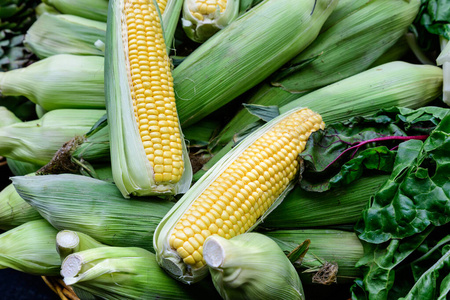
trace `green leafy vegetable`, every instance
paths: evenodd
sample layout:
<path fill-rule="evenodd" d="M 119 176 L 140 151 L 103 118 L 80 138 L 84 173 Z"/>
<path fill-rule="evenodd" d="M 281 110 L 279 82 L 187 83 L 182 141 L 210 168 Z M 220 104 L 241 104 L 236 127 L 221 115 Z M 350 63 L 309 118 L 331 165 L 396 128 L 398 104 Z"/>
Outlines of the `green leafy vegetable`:
<path fill-rule="evenodd" d="M 391 172 L 396 154 L 395 150 L 400 142 L 412 139 L 424 140 L 448 111 L 444 108 L 434 107 L 424 107 L 416 110 L 401 108 L 394 108 L 383 110 L 371 117 L 355 117 L 347 121 L 327 125 L 326 129 L 312 134 L 305 150 L 301 156 L 305 163 L 305 170 L 302 175 L 301 185 L 305 190 L 314 191 L 325 191 L 331 188 L 352 182 L 362 176 L 365 169 Z"/>

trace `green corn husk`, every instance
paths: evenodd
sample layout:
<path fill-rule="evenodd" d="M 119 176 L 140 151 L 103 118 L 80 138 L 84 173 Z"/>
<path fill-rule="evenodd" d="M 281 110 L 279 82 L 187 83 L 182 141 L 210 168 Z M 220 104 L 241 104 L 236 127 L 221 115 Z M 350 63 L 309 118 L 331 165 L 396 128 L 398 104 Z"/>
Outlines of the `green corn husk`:
<path fill-rule="evenodd" d="M 53 7 L 42 2 L 38 4 L 35 9 L 37 19 L 38 18 L 44 14 L 60 14 L 60 12 Z"/>
<path fill-rule="evenodd" d="M 101 48 L 97 47 L 98 43 L 104 44 L 106 33 L 106 23 L 92 20 L 77 16 L 62 14 L 49 14 L 45 13 L 38 18 L 28 30 L 25 36 L 24 45 L 40 58 L 45 58 L 53 55 L 60 54 L 87 55 L 99 55 L 103 57 L 104 53 Z"/>
<path fill-rule="evenodd" d="M 289 94 L 290 102 L 280 107 L 280 112 L 286 111 L 295 107 L 308 107 L 322 115 L 325 123 L 335 122 L 359 115 L 369 115 L 383 108 L 394 106 L 413 108 L 421 107 L 435 99 L 441 94 L 443 76 L 441 68 L 429 65 L 418 65 L 397 61 L 384 64 L 365 71 L 319 89 L 301 97 L 297 98 Z M 241 111 L 233 120 L 228 123 L 219 135 L 218 140 L 220 144 L 229 142 L 237 133 L 253 122 L 257 121 L 258 117 L 251 115 L 247 112 Z M 259 90 L 264 97 L 284 97 L 279 94 L 289 93 L 279 89 L 272 89 Z"/>
<path fill-rule="evenodd" d="M 214 285 L 223 299 L 262 299 L 272 300 L 297 299 L 305 299 L 305 295 L 303 289 L 299 276 L 294 267 L 278 245 L 273 240 L 268 237 L 258 233 L 245 233 L 232 238 L 228 240 L 219 236 L 211 236 L 206 239 L 203 250 L 203 254 L 210 271 Z"/>
<path fill-rule="evenodd" d="M 321 27 L 336 5 L 338 1 L 331 0 L 307 1 L 287 0 L 265 0 L 220 31 L 199 47 L 177 66 L 173 73 L 175 91 L 177 99 L 178 111 L 183 112 L 180 118 L 182 126 L 187 126 L 194 123 L 232 100 L 263 80 L 309 45 L 316 37 Z"/>
<path fill-rule="evenodd" d="M 317 39 L 307 48 L 289 62 L 290 69 L 277 73 L 271 81 L 273 85 L 294 93 L 304 93 L 343 79 L 358 73 L 366 69 L 404 34 L 413 21 L 419 10 L 420 0 L 405 1 L 401 0 L 373 0 L 343 18 L 327 30 L 319 35 Z M 303 67 L 300 65 L 312 59 L 314 59 Z"/>
<path fill-rule="evenodd" d="M 23 176 L 32 173 L 34 173 L 41 168 L 41 165 L 36 164 L 22 161 L 13 159 L 7 158 L 7 164 L 13 175 L 18 176 Z"/>
<path fill-rule="evenodd" d="M 21 197 L 33 207 L 58 230 L 69 230 L 80 231 L 105 244 L 115 246 L 138 246 L 153 252 L 153 245 L 152 245 L 154 230 L 163 217 L 173 205 L 173 203 L 154 198 L 140 198 L 124 199 L 120 192 L 114 184 L 84 176 L 67 174 L 49 175 L 30 177 L 26 176 L 12 177 L 13 184 Z"/>
<path fill-rule="evenodd" d="M 203 15 L 200 20 L 195 14 L 196 3 L 195 0 L 184 0 L 182 15 L 182 26 L 187 36 L 192 40 L 199 43 L 203 43 L 204 42 L 217 32 L 225 27 L 237 18 L 239 14 L 240 0 L 227 0 L 225 10 L 221 13 L 219 8 L 213 14 Z"/>
<path fill-rule="evenodd" d="M 61 262 L 58 254 L 56 250 L 55 239 L 57 232 L 49 223 L 42 219 L 40 220 L 31 221 L 5 232 L 0 235 L 0 269 L 9 268 L 30 274 L 44 276 L 55 276 L 59 274 L 60 266 Z"/>
<path fill-rule="evenodd" d="M 102 247 L 106 246 L 88 235 L 81 232 L 68 230 L 62 230 L 57 233 L 56 238 L 56 246 L 62 262 L 69 255 L 78 252 L 90 249 Z"/>
<path fill-rule="evenodd" d="M 355 267 L 356 263 L 364 254 L 362 244 L 354 232 L 330 229 L 293 229 L 289 230 L 283 230 L 260 232 L 275 240 L 282 249 L 288 253 L 295 249 L 299 245 L 309 238 L 310 242 L 309 249 L 303 259 L 297 263 L 299 265 L 300 276 L 304 284 L 317 283 L 326 284 L 330 284 L 334 282 L 340 283 L 351 282 L 358 277 L 362 275 L 360 270 Z M 320 273 L 315 273 L 324 267 L 333 270 L 333 276 L 329 277 L 320 277 Z M 338 266 L 337 270 L 330 265 Z"/>
<path fill-rule="evenodd" d="M 130 87 L 129 76 L 129 59 L 124 44 L 128 44 L 127 39 L 124 43 L 124 35 L 125 25 L 122 21 L 124 17 L 124 0 L 111 0 L 107 33 L 107 47 L 105 55 L 105 92 L 110 134 L 112 171 L 115 183 L 124 196 L 172 195 L 184 193 L 189 189 L 192 179 L 192 169 L 182 132 L 181 126 L 179 126 L 180 139 L 182 151 L 181 158 L 183 165 L 181 177 L 177 182 L 165 181 L 158 182 L 155 177 L 154 167 L 149 160 L 144 148 L 133 105 L 132 91 Z M 179 124 L 178 120 L 173 122 Z"/>
<path fill-rule="evenodd" d="M 213 287 L 206 283 L 196 287 L 183 285 L 169 277 L 157 264 L 153 253 L 137 247 L 109 247 L 105 246 L 78 252 L 67 256 L 61 266 L 61 274 L 66 284 L 85 291 L 102 299 L 172 299 L 219 299 Z"/>
<path fill-rule="evenodd" d="M 14 113 L 9 110 L 5 107 L 4 106 L 0 106 L 0 127 L 2 127 L 22 122 L 18 117 L 16 117 Z"/>
<path fill-rule="evenodd" d="M 348 15 L 352 13 L 373 0 L 339 0 L 338 4 L 331 14 L 325 22 L 321 29 L 321 33 L 333 26 Z"/>
<path fill-rule="evenodd" d="M 0 127 L 0 155 L 9 158 L 27 162 L 38 165 L 44 165 L 50 161 L 57 150 L 67 141 L 75 136 L 84 135 L 100 117 L 106 113 L 102 110 L 87 109 L 89 110 L 75 109 L 73 110 L 67 109 L 65 110 L 55 110 L 47 113 L 41 119 L 37 120 L 14 124 L 4 127 Z"/>
<path fill-rule="evenodd" d="M 255 88 L 247 103 L 258 105 L 273 105 L 282 106 L 299 97 L 322 87 L 357 74 L 369 68 L 371 64 L 391 48 L 404 33 L 417 14 L 420 4 L 419 0 L 408 1 L 400 0 L 358 0 L 349 5 L 345 2 L 341 3 L 344 7 L 340 10 L 336 9 L 331 16 L 337 11 L 337 19 L 331 20 L 328 28 L 324 31 L 303 51 L 270 77 L 266 81 Z M 234 129 L 237 126 L 244 127 L 256 119 L 243 108 L 228 126 Z M 345 7 L 353 9 L 350 13 Z M 343 11 L 347 15 L 342 15 L 339 11 Z M 230 140 L 228 136 L 223 139 Z"/>
<path fill-rule="evenodd" d="M 21 95 L 26 97 L 33 102 L 40 105 L 47 111 L 64 108 L 105 108 L 104 79 L 103 71 L 104 67 L 104 58 L 100 56 L 87 56 L 64 54 L 58 54 L 36 62 L 25 68 L 17 69 L 6 72 L 0 73 L 0 94 L 7 96 L 16 96 Z"/>
<path fill-rule="evenodd" d="M 108 0 L 79 0 L 75 1 L 69 0 L 43 0 L 42 2 L 54 8 L 64 14 L 69 14 L 78 16 L 94 20 L 105 22 L 107 21 Z"/>
<path fill-rule="evenodd" d="M 273 211 L 267 217 L 260 225 L 260 227 L 267 228 L 306 228 L 324 226 L 329 226 L 347 224 L 354 224 L 361 217 L 361 213 L 368 203 L 370 198 L 389 177 L 389 175 L 378 175 L 376 176 L 363 177 L 349 185 L 332 189 L 326 192 L 309 192 L 305 191 L 298 186 L 293 189 L 286 197 L 284 201 Z"/>
<path fill-rule="evenodd" d="M 43 219 L 37 211 L 21 198 L 14 188 L 13 184 L 8 184 L 0 193 L 0 229 L 6 231 L 26 223 L 30 221 L 39 220 Z"/>

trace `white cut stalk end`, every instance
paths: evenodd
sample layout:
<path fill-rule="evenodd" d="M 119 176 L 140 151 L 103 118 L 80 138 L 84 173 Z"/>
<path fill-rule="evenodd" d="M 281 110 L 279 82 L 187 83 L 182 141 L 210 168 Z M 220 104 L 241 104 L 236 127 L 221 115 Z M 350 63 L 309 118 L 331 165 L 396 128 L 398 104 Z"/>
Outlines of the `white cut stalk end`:
<path fill-rule="evenodd" d="M 225 256 L 225 252 L 222 246 L 217 240 L 214 236 L 210 236 L 205 242 L 203 250 L 203 255 L 207 265 L 210 267 L 215 268 L 222 266 Z"/>
<path fill-rule="evenodd" d="M 82 257 L 78 255 L 74 254 L 68 256 L 67 257 L 63 262 L 61 266 L 61 270 L 60 275 L 64 278 L 64 282 L 68 285 L 72 284 L 76 281 L 74 277 L 76 276 L 81 269 L 82 265 Z"/>

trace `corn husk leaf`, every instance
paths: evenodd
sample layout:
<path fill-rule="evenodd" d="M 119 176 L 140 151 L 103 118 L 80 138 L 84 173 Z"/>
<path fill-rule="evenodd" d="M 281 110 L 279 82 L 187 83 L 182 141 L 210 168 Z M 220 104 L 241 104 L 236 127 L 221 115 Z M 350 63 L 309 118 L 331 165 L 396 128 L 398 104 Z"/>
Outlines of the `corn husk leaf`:
<path fill-rule="evenodd" d="M 101 298 L 110 299 L 218 299 L 213 289 L 206 285 L 199 287 L 190 287 L 182 284 L 172 279 L 157 265 L 154 254 L 140 248 L 132 247 L 101 247 L 77 252 L 66 257 L 62 264 L 61 273 L 65 283 L 86 291 Z"/>
<path fill-rule="evenodd" d="M 203 253 L 211 274 L 212 279 L 215 286 L 223 299 L 297 299 L 305 299 L 305 295 L 303 289 L 300 279 L 294 267 L 278 245 L 271 239 L 261 234 L 255 233 L 247 233 L 239 235 L 228 240 L 218 236 L 211 236 L 206 239 L 204 246 Z"/>
<path fill-rule="evenodd" d="M 0 127 L 0 155 L 5 157 L 28 162 L 38 165 L 43 165 L 49 162 L 55 153 L 65 142 L 78 135 L 82 135 L 88 131 L 92 126 L 105 112 L 104 110 L 97 110 L 91 109 L 87 110 L 75 109 L 73 110 L 68 109 L 52 111 L 44 115 L 41 119 L 37 120 L 14 124 L 4 127 Z"/>
<path fill-rule="evenodd" d="M 77 16 L 62 14 L 49 14 L 45 13 L 38 18 L 28 30 L 25 36 L 24 45 L 40 58 L 45 58 L 57 54 L 92 55 L 104 56 L 103 51 L 97 47 L 95 43 L 99 40 L 105 42 L 106 30 L 106 23 L 92 20 Z"/>
<path fill-rule="evenodd" d="M 154 230 L 163 217 L 173 205 L 171 202 L 153 198 L 135 199 L 124 199 L 120 192 L 114 184 L 81 175 L 62 174 L 60 175 L 49 175 L 30 177 L 24 176 L 12 177 L 13 183 L 20 196 L 32 206 L 58 230 L 69 230 L 80 231 L 105 244 L 115 246 L 135 246 L 140 247 L 154 252 L 152 243 Z"/>
<path fill-rule="evenodd" d="M 313 283 L 314 274 L 321 269 L 328 262 L 336 265 L 338 269 L 333 278 L 327 278 L 334 282 L 341 283 L 350 282 L 361 275 L 361 271 L 355 267 L 356 263 L 362 258 L 364 253 L 362 244 L 354 232 L 332 229 L 288 229 L 284 230 L 266 231 L 261 233 L 275 240 L 282 249 L 287 253 L 291 252 L 298 245 L 307 239 L 310 239 L 309 249 L 304 257 L 295 264 L 301 274 L 302 283 L 309 284 Z M 322 278 L 323 282 L 314 282 L 324 284 L 326 278 Z"/>
<path fill-rule="evenodd" d="M 183 114 L 179 116 L 182 126 L 191 125 L 232 100 L 263 80 L 305 48 L 315 39 L 321 27 L 338 2 L 331 0 L 307 1 L 285 0 L 265 0 L 220 31 L 199 47 L 177 66 L 173 72 L 174 84 L 178 109 Z"/>
<path fill-rule="evenodd" d="M 27 67 L 0 73 L 0 94 L 7 96 L 25 96 L 31 101 L 39 105 L 47 111 L 65 108 L 81 108 L 100 109 L 105 108 L 104 83 L 104 76 L 103 72 L 104 64 L 104 59 L 100 56 L 88 56 L 64 54 L 59 54 L 43 59 L 32 64 Z"/>
<path fill-rule="evenodd" d="M 294 107 L 305 106 L 321 114 L 325 123 L 337 122 L 355 116 L 364 116 L 372 114 L 383 108 L 395 106 L 411 108 L 417 108 L 425 105 L 438 97 L 441 93 L 443 77 L 442 69 L 435 66 L 413 64 L 399 61 L 395 61 L 378 66 L 326 86 L 303 96 L 293 99 L 295 94 L 290 94 L 290 102 L 280 107 L 280 112 L 286 111 Z M 242 111 L 219 133 L 219 142 L 225 143 L 231 140 L 236 133 L 258 120 L 258 117 L 249 115 L 249 113 Z M 260 95 L 267 97 L 279 97 L 278 91 L 283 94 L 288 93 L 279 89 L 269 89 Z"/>
<path fill-rule="evenodd" d="M 323 226 L 331 226 L 356 223 L 359 219 L 363 210 L 367 205 L 370 198 L 388 178 L 390 175 L 375 175 L 361 178 L 353 183 L 321 193 L 315 192 L 308 192 L 297 186 L 288 194 L 284 200 L 259 226 L 262 228 L 307 228 Z"/>
<path fill-rule="evenodd" d="M 8 184 L 0 193 L 0 230 L 9 230 L 16 227 L 31 221 L 37 220 L 41 220 L 42 218 L 39 213 L 19 196 L 14 187 L 13 184 Z"/>
<path fill-rule="evenodd" d="M 9 268 L 30 274 L 37 275 L 54 276 L 58 275 L 60 267 L 60 261 L 58 253 L 56 252 L 55 239 L 57 232 L 49 223 L 42 219 L 40 220 L 31 221 L 5 232 L 0 235 L 0 269 L 5 268 Z"/>
<path fill-rule="evenodd" d="M 13 112 L 9 110 L 5 107 L 4 106 L 0 106 L 0 127 L 8 126 L 9 125 L 22 122 Z"/>
<path fill-rule="evenodd" d="M 69 0 L 43 0 L 42 2 L 48 5 L 53 7 L 57 10 L 64 14 L 69 14 L 87 18 L 89 19 L 106 22 L 107 20 L 108 0 L 79 0 L 75 1 Z"/>

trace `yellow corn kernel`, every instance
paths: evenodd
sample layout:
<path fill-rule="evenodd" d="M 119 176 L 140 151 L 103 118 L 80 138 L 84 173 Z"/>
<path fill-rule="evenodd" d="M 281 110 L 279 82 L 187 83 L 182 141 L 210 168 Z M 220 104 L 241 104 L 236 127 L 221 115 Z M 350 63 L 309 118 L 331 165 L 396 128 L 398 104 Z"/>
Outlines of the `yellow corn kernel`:
<path fill-rule="evenodd" d="M 126 31 L 127 41 L 124 46 L 128 49 L 129 66 L 128 64 L 130 87 L 136 120 L 147 157 L 154 171 L 154 178 L 156 183 L 175 183 L 179 181 L 183 173 L 182 146 L 174 95 L 170 61 L 167 54 L 162 29 L 158 12 L 152 0 L 126 0 L 124 6 Z M 165 10 L 166 1 L 159 1 L 158 3 L 161 13 Z"/>
<path fill-rule="evenodd" d="M 205 263 L 199 249 L 207 237 L 213 234 L 228 238 L 241 234 L 250 229 L 286 188 L 296 175 L 299 169 L 298 156 L 304 149 L 307 140 L 312 132 L 325 127 L 321 116 L 308 109 L 301 109 L 285 118 L 259 138 L 234 160 L 229 167 L 222 172 L 215 181 L 211 183 L 193 203 L 180 219 L 171 233 L 169 239 L 169 244 L 171 248 L 177 251 L 184 263 L 194 268 L 201 268 Z M 187 236 L 180 233 L 193 231 L 197 228 L 196 234 Z M 202 224 L 201 230 L 194 224 Z M 231 174 L 241 174 L 235 177 Z"/>
<path fill-rule="evenodd" d="M 226 8 L 227 2 L 226 0 L 196 0 L 194 5 L 191 9 L 191 13 L 197 18 L 202 21 L 205 18 L 202 16 L 206 16 L 210 14 L 214 14 L 218 9 L 220 13 L 224 12 Z"/>

